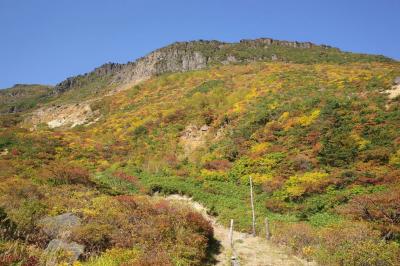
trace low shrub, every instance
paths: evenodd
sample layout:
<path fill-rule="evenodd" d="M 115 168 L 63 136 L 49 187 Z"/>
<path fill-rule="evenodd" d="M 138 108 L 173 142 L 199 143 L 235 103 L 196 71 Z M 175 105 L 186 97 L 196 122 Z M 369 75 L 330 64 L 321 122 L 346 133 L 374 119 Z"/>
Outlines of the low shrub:
<path fill-rule="evenodd" d="M 50 172 L 49 181 L 56 185 L 73 184 L 91 185 L 94 183 L 90 179 L 88 170 L 79 166 L 69 164 L 65 164 L 61 162 L 57 163 L 54 163 L 50 165 L 48 169 Z"/>

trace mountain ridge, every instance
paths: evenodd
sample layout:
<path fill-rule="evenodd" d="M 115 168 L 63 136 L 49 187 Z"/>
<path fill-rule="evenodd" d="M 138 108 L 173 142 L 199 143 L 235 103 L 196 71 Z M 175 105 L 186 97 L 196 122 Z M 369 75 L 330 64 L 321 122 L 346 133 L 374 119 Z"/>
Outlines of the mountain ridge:
<path fill-rule="evenodd" d="M 320 52 L 327 50 L 337 53 L 352 54 L 348 52 L 343 52 L 339 49 L 324 44 L 318 45 L 311 42 L 304 42 L 277 40 L 270 38 L 260 38 L 256 39 L 243 39 L 238 42 L 224 42 L 216 40 L 204 40 L 177 42 L 171 44 L 157 49 L 140 58 L 123 64 L 110 62 L 104 64 L 85 74 L 71 77 L 57 84 L 54 89 L 56 93 L 64 92 L 72 88 L 78 78 L 94 74 L 100 76 L 118 74 L 112 81 L 114 83 L 132 81 L 140 81 L 155 75 L 171 72 L 178 72 L 202 69 L 210 65 L 218 63 L 226 64 L 229 63 L 242 63 L 252 61 L 299 61 L 289 56 L 286 58 L 276 51 L 240 55 L 239 52 L 247 49 L 254 50 L 265 49 L 271 47 L 275 48 L 280 47 L 284 48 L 305 49 L 316 49 Z M 382 56 L 357 54 L 381 61 L 389 61 L 393 59 Z M 330 61 L 328 57 L 324 60 Z"/>
<path fill-rule="evenodd" d="M 23 263 L 32 259 L 43 265 L 50 261 L 70 263 L 64 254 L 49 257 L 48 251 L 56 242 L 82 247 L 79 265 L 91 266 L 104 265 L 120 266 L 122 257 L 130 265 L 218 265 L 207 252 L 213 239 L 213 227 L 198 213 L 187 212 L 149 195 L 186 195 L 207 208 L 220 224 L 227 226 L 234 219 L 234 230 L 241 233 L 252 232 L 254 223 L 257 236 L 266 237 L 265 217 L 271 224 L 271 241 L 289 248 L 298 255 L 321 265 L 398 265 L 400 254 L 400 200 L 400 64 L 383 57 L 342 52 L 337 49 L 302 44 L 266 45 L 263 41 L 228 44 L 213 42 L 176 43 L 137 62 L 125 65 L 107 64 L 87 74 L 72 79 L 56 94 L 53 87 L 41 89 L 46 97 L 39 97 L 24 109 L 0 117 L 0 254 L 14 254 L 15 247 L 22 251 L 14 257 L 0 256 L 0 262 Z M 239 261 L 244 265 L 254 265 L 252 258 L 265 260 L 270 251 L 266 245 L 253 245 L 255 238 L 241 241 L 234 232 Z M 81 223 L 64 239 L 42 230 L 43 220 L 58 220 L 64 216 L 79 218 Z M 20 95 L 15 87 L 11 92 L 12 105 L 19 106 L 17 99 L 32 100 L 24 91 L 37 92 L 33 86 L 22 86 Z M 250 177 L 254 188 L 255 223 L 252 222 L 249 189 Z M 283 265 L 290 260 L 285 255 L 282 261 L 270 265 Z M 242 248 L 255 247 L 250 254 Z M 214 236 L 218 240 L 218 229 Z"/>
<path fill-rule="evenodd" d="M 0 109 L 0 113 L 21 112 L 32 109 L 37 103 L 31 104 L 27 107 L 19 103 L 18 97 L 13 99 L 14 104 L 8 104 L 9 99 L 3 95 L 14 94 L 15 87 L 28 86 L 42 86 L 48 88 L 48 94 L 40 96 L 46 100 L 40 102 L 59 100 L 60 96 L 69 91 L 77 91 L 65 95 L 65 99 L 79 102 L 95 95 L 106 95 L 120 90 L 129 85 L 134 85 L 151 77 L 171 72 L 183 72 L 204 69 L 213 65 L 240 64 L 259 61 L 271 62 L 275 61 L 310 64 L 323 62 L 336 63 L 363 62 L 367 61 L 388 62 L 395 62 L 395 60 L 379 55 L 360 54 L 342 51 L 338 48 L 323 44 L 319 45 L 311 42 L 286 41 L 268 38 L 259 38 L 255 39 L 243 39 L 238 42 L 226 42 L 215 40 L 203 40 L 176 42 L 157 49 L 138 59 L 124 63 L 117 63 L 109 62 L 102 65 L 89 72 L 67 78 L 54 86 L 42 85 L 17 84 L 10 88 L 1 90 L 3 97 L 0 103 L 8 108 Z"/>

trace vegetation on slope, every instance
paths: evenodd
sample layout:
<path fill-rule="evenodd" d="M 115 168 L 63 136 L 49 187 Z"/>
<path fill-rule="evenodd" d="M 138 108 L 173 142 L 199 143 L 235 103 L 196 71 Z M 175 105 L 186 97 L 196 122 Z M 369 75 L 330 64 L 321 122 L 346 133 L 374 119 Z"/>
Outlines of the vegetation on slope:
<path fill-rule="evenodd" d="M 172 210 L 166 202 L 158 203 L 139 195 L 157 192 L 186 194 L 203 203 L 223 224 L 234 218 L 239 230 L 250 231 L 251 225 L 248 190 L 248 177 L 254 178 L 258 234 L 263 234 L 263 219 L 267 216 L 272 220 L 273 240 L 289 246 L 297 252 L 324 265 L 397 265 L 399 260 L 400 226 L 399 216 L 400 172 L 400 110 L 399 99 L 388 100 L 383 92 L 391 87 L 395 77 L 400 76 L 399 63 L 377 62 L 298 64 L 279 62 L 216 66 L 200 71 L 166 74 L 153 78 L 130 89 L 94 102 L 92 107 L 105 114 L 98 123 L 68 131 L 43 129 L 30 132 L 5 123 L 0 133 L 1 169 L 0 205 L 4 218 L 1 249 L 12 254 L 14 261 L 41 258 L 45 241 L 35 228 L 40 217 L 67 212 L 80 214 L 86 225 L 74 240 L 86 245 L 86 262 L 90 265 L 117 257 L 150 265 L 161 263 L 197 265 L 205 259 L 208 240 L 211 234 L 209 227 L 201 218 L 185 210 Z M 143 256 L 154 243 L 154 235 L 158 235 L 156 255 Z M 133 217 L 142 217 L 134 225 L 124 223 Z M 26 237 L 14 236 L 15 228 Z M 145 221 L 151 220 L 153 227 L 145 227 Z M 117 228 L 121 228 L 127 235 L 120 235 Z M 181 243 L 178 247 L 172 249 L 172 243 Z M 136 236 L 139 226 L 144 233 Z M 194 238 L 200 245 L 191 245 Z"/>
<path fill-rule="evenodd" d="M 39 104 L 48 101 L 50 98 L 50 94 L 52 89 L 50 86 L 40 85 L 33 85 L 17 84 L 11 88 L 0 90 L 0 114 L 5 113 L 13 113 L 20 112 L 33 109 Z"/>
<path fill-rule="evenodd" d="M 107 63 L 88 73 L 68 78 L 53 87 L 42 85 L 16 85 L 11 88 L 0 91 L 0 102 L 2 106 L 0 113 L 21 112 L 35 108 L 39 103 L 59 104 L 74 103 L 103 96 L 122 84 L 137 80 L 147 79 L 150 75 L 159 75 L 174 71 L 184 71 L 201 68 L 194 55 L 198 54 L 206 61 L 202 68 L 229 63 L 242 64 L 259 61 L 270 62 L 274 61 L 306 64 L 325 63 L 332 63 L 341 64 L 355 62 L 393 62 L 392 59 L 379 55 L 373 55 L 344 52 L 339 49 L 324 45 L 317 45 L 309 43 L 282 41 L 265 38 L 251 40 L 242 40 L 236 43 L 227 43 L 216 41 L 204 41 L 178 42 L 159 49 L 142 58 L 126 64 Z M 155 59 L 150 58 L 157 53 L 161 54 Z M 188 65 L 193 65 L 192 68 L 185 66 L 184 62 Z M 137 70 L 136 65 L 140 65 Z"/>
<path fill-rule="evenodd" d="M 210 65 L 219 64 L 230 57 L 234 57 L 236 62 L 245 63 L 252 61 L 278 61 L 307 64 L 320 63 L 336 63 L 341 64 L 355 62 L 391 62 L 391 59 L 380 55 L 373 55 L 344 52 L 337 48 L 324 45 L 317 45 L 310 43 L 304 43 L 284 41 L 278 41 L 270 39 L 263 38 L 252 40 L 242 40 L 237 43 L 225 43 L 217 41 L 209 41 L 179 42 L 161 49 L 169 49 L 180 50 L 182 49 L 199 52 L 205 56 L 208 60 Z"/>

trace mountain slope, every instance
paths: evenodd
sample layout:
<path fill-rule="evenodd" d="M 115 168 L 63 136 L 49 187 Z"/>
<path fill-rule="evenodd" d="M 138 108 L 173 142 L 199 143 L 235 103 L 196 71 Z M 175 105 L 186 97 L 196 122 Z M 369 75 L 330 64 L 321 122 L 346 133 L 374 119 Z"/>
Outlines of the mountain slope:
<path fill-rule="evenodd" d="M 32 131 L 8 124 L 0 129 L 1 170 L 0 207 L 13 226 L 26 234 L 32 234 L 32 238 L 16 238 L 11 232 L 0 246 L 1 250 L 10 250 L 15 243 L 25 248 L 18 258 L 46 258 L 44 248 L 48 241 L 40 232 L 37 221 L 43 217 L 72 212 L 81 218 L 83 227 L 67 240 L 86 246 L 83 263 L 93 265 L 124 258 L 142 263 L 169 265 L 203 265 L 209 256 L 211 235 L 207 223 L 195 214 L 179 211 L 164 202 L 158 203 L 143 196 L 156 193 L 188 195 L 205 205 L 220 223 L 227 225 L 230 219 L 235 219 L 235 229 L 245 232 L 251 231 L 251 216 L 248 181 L 251 175 L 255 185 L 256 230 L 259 235 L 264 235 L 264 218 L 270 218 L 273 241 L 291 248 L 295 253 L 324 265 L 398 265 L 400 234 L 399 214 L 400 164 L 400 104 L 398 96 L 391 96 L 400 73 L 400 63 L 377 56 L 347 54 L 332 48 L 301 44 L 262 44 L 266 39 L 227 45 L 216 42 L 199 42 L 171 45 L 180 49 L 180 53 L 168 62 L 158 63 L 161 57 L 149 64 L 150 74 L 141 83 L 132 82 L 136 65 L 110 65 L 80 78 L 80 82 L 68 86 L 56 93 L 52 112 L 66 118 L 76 111 L 62 108 L 89 106 L 94 119 L 75 127 L 50 129 L 43 124 Z M 205 68 L 178 60 L 189 51 L 200 51 L 207 60 Z M 275 49 L 273 58 L 257 49 Z M 64 97 L 75 97 L 84 92 L 86 96 L 71 100 Z M 177 73 L 165 73 L 178 66 Z M 100 93 L 91 94 L 95 86 Z M 152 221 L 149 227 L 144 218 Z M 230 63 L 225 64 L 228 54 L 230 59 Z M 157 242 L 157 249 L 150 248 Z M 320 56 L 323 50 L 328 56 Z"/>
<path fill-rule="evenodd" d="M 109 63 L 102 66 L 87 74 L 69 78 L 56 86 L 54 90 L 58 93 L 78 88 L 81 90 L 87 84 L 93 83 L 94 80 L 98 78 L 104 81 L 106 85 L 115 84 L 138 82 L 160 74 L 171 72 L 179 72 L 202 69 L 216 64 L 239 63 L 246 63 L 254 61 L 278 61 L 300 63 L 308 63 L 329 62 L 333 63 L 366 62 L 376 61 L 377 62 L 390 62 L 391 59 L 381 56 L 350 53 L 343 52 L 336 48 L 324 45 L 316 45 L 309 42 L 295 42 L 274 40 L 269 38 L 263 38 L 254 40 L 242 40 L 238 43 L 228 43 L 216 41 L 204 41 L 178 42 L 156 50 L 145 56 L 127 64 L 121 64 Z M 97 89 L 103 88 L 99 85 Z"/>
<path fill-rule="evenodd" d="M 69 78 L 55 86 L 50 94 L 50 101 L 25 120 L 27 126 L 46 124 L 52 127 L 67 127 L 91 123 L 100 117 L 90 108 L 93 102 L 100 98 L 131 87 L 140 82 L 165 73 L 190 71 L 204 69 L 217 65 L 236 64 L 246 64 L 259 61 L 268 62 L 289 62 L 306 64 L 325 63 L 335 63 L 339 64 L 355 62 L 392 62 L 391 59 L 381 56 L 369 55 L 343 52 L 338 49 L 323 45 L 317 45 L 307 42 L 296 42 L 280 41 L 267 38 L 252 40 L 242 40 L 238 43 L 227 43 L 216 41 L 204 41 L 178 42 L 154 51 L 147 55 L 132 62 L 125 64 L 108 63 L 87 74 Z M 79 106 L 75 106 L 78 102 Z"/>
<path fill-rule="evenodd" d="M 49 95 L 52 90 L 52 86 L 39 85 L 17 84 L 11 88 L 0 90 L 0 113 L 13 113 L 20 112 L 28 110 L 35 108 L 38 104 L 43 103 L 49 100 Z"/>
<path fill-rule="evenodd" d="M 158 75 L 171 72 L 180 72 L 203 69 L 214 65 L 235 64 L 241 64 L 258 61 L 271 62 L 271 61 L 301 63 L 309 64 L 314 63 L 386 62 L 391 62 L 391 59 L 381 56 L 344 52 L 326 45 L 318 45 L 308 42 L 295 42 L 275 40 L 268 38 L 261 38 L 253 40 L 242 40 L 237 43 L 228 43 L 217 41 L 204 41 L 178 42 L 156 50 L 141 58 L 125 64 L 109 63 L 103 65 L 88 73 L 68 78 L 55 86 L 51 91 L 42 92 L 46 96 L 57 95 L 54 103 L 78 102 L 94 97 L 103 96 L 108 93 L 125 88 L 127 84 L 131 85 Z M 1 109 L 0 113 L 4 113 L 7 109 Z M 22 85 L 27 90 L 28 85 Z M 35 89 L 36 93 L 39 93 L 39 89 Z M 22 87 L 18 85 L 14 87 Z"/>

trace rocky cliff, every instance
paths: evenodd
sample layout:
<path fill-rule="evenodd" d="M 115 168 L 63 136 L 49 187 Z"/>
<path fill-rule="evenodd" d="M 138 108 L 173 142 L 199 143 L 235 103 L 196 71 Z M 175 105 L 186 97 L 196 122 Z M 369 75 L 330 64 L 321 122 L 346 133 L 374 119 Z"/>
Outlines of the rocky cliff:
<path fill-rule="evenodd" d="M 53 87 L 43 86 L 39 89 L 35 85 L 35 90 L 25 87 L 17 86 L 11 89 L 5 90 L 0 94 L 0 103 L 4 103 L 4 108 L 0 108 L 0 113 L 18 112 L 34 108 L 39 103 L 52 103 L 53 105 L 74 104 L 114 93 L 115 91 L 124 90 L 139 82 L 154 76 L 170 72 L 182 72 L 203 69 L 213 65 L 249 63 L 255 61 L 278 61 L 310 64 L 317 63 L 339 63 L 388 61 L 392 59 L 381 56 L 350 53 L 325 45 L 317 45 L 310 42 L 284 41 L 267 38 L 260 38 L 252 40 L 247 39 L 234 43 L 221 42 L 215 40 L 207 41 L 203 40 L 186 42 L 177 42 L 156 50 L 141 58 L 125 64 L 113 63 L 107 63 L 88 73 L 68 78 Z M 35 95 L 33 103 L 31 95 Z"/>
<path fill-rule="evenodd" d="M 67 79 L 56 86 L 54 90 L 55 93 L 61 93 L 76 87 L 84 85 L 86 77 L 109 77 L 108 83 L 119 84 L 142 81 L 152 76 L 170 72 L 178 72 L 202 69 L 214 64 L 241 63 L 255 61 L 277 61 L 275 60 L 303 63 L 307 62 L 345 60 L 346 62 L 353 61 L 370 59 L 377 60 L 388 60 L 387 58 L 376 56 L 351 54 L 342 52 L 338 49 L 325 45 L 317 45 L 310 42 L 284 41 L 276 40 L 269 38 L 261 38 L 253 40 L 242 40 L 237 43 L 229 43 L 217 41 L 206 41 L 202 40 L 187 42 L 178 42 L 154 51 L 147 55 L 134 61 L 125 64 L 109 63 L 103 65 L 97 68 L 92 72 Z M 308 58 L 313 58 L 312 61 Z"/>

